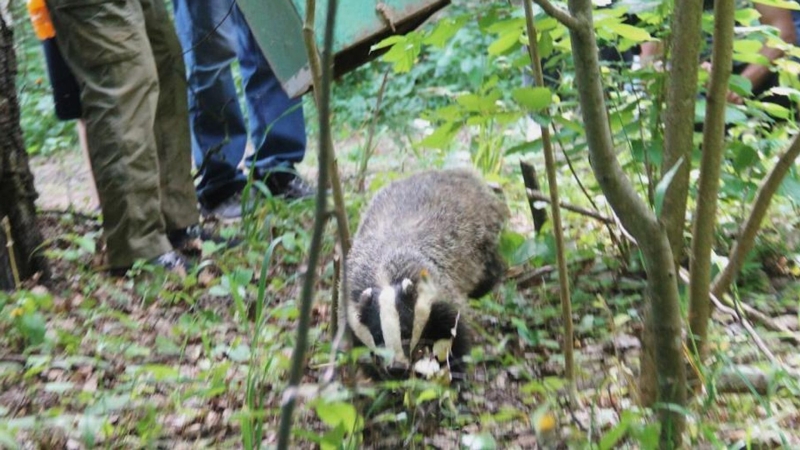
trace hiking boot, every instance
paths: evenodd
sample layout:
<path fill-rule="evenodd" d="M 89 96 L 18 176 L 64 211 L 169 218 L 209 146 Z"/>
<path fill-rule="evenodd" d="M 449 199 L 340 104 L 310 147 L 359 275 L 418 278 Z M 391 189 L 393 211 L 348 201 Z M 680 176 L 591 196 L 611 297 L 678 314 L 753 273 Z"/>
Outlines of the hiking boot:
<path fill-rule="evenodd" d="M 208 208 L 205 206 L 201 206 L 201 215 L 205 218 L 209 218 L 213 217 L 224 223 L 230 223 L 239 221 L 242 216 L 242 198 L 241 193 L 236 193 L 212 208 Z"/>
<path fill-rule="evenodd" d="M 151 265 L 163 267 L 165 270 L 185 274 L 188 267 L 188 262 L 181 254 L 176 251 L 170 251 L 148 261 Z"/>
<path fill-rule="evenodd" d="M 183 254 L 191 256 L 199 256 L 202 252 L 202 242 L 204 239 L 202 227 L 198 224 L 196 224 L 185 228 L 167 231 L 167 237 L 173 248 L 175 250 Z"/>
<path fill-rule="evenodd" d="M 265 183 L 274 197 L 282 197 L 289 200 L 293 200 L 309 198 L 315 196 L 316 190 L 298 175 L 296 173 L 284 171 L 279 172 L 275 171 L 268 175 Z"/>
<path fill-rule="evenodd" d="M 228 249 L 237 246 L 241 241 L 237 239 L 225 239 L 205 229 L 199 224 L 195 224 L 186 228 L 174 230 L 167 232 L 167 236 L 174 249 L 183 254 L 194 257 L 202 255 L 202 243 L 205 241 L 210 241 L 218 244 L 223 242 Z"/>
<path fill-rule="evenodd" d="M 181 254 L 175 251 L 170 251 L 147 261 L 148 265 L 162 267 L 165 271 L 174 272 L 181 276 L 185 276 L 187 272 L 188 262 Z M 109 274 L 114 277 L 125 277 L 134 266 L 130 267 L 113 268 L 108 270 Z"/>

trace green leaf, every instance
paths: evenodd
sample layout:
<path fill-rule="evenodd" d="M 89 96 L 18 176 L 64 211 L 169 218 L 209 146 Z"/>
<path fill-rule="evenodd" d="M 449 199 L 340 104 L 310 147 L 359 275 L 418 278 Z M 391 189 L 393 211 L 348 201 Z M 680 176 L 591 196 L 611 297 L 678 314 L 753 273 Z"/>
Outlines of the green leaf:
<path fill-rule="evenodd" d="M 599 450 L 609 450 L 616 447 L 619 442 L 625 435 L 630 425 L 630 415 L 623 414 L 623 416 L 619 424 L 618 424 L 602 437 L 599 443 Z"/>
<path fill-rule="evenodd" d="M 230 290 L 228 286 L 220 285 L 216 285 L 211 287 L 208 291 L 209 294 L 214 297 L 226 297 L 230 295 Z"/>
<path fill-rule="evenodd" d="M 791 175 L 785 177 L 781 184 L 780 189 L 780 193 L 785 196 L 789 198 L 795 205 L 800 205 L 800 181 L 794 173 L 789 174 Z"/>
<path fill-rule="evenodd" d="M 500 98 L 501 92 L 494 90 L 483 96 L 475 94 L 467 94 L 461 95 L 456 98 L 456 102 L 464 107 L 469 112 L 491 113 L 497 110 L 496 101 Z"/>
<path fill-rule="evenodd" d="M 736 74 L 732 74 L 729 79 L 729 90 L 741 96 L 745 97 L 751 95 L 752 91 L 752 82 L 746 77 Z"/>
<path fill-rule="evenodd" d="M 657 216 L 660 216 L 665 194 L 675 175 L 680 167 L 684 162 L 684 158 L 682 156 L 677 163 L 665 174 L 659 182 L 655 190 L 655 211 Z"/>
<path fill-rule="evenodd" d="M 31 314 L 25 314 L 20 317 L 18 324 L 21 334 L 23 335 L 30 345 L 38 345 L 44 342 L 46 330 L 44 317 L 39 313 L 38 312 Z"/>
<path fill-rule="evenodd" d="M 500 35 L 498 39 L 493 42 L 488 48 L 488 53 L 491 55 L 500 55 L 505 53 L 512 49 L 514 46 L 519 44 L 520 37 L 522 36 L 522 28 L 514 29 Z"/>
<path fill-rule="evenodd" d="M 427 401 L 435 400 L 438 396 L 436 391 L 432 389 L 426 389 L 417 396 L 415 404 L 420 404 Z"/>
<path fill-rule="evenodd" d="M 516 248 L 512 255 L 511 260 L 512 265 L 520 265 L 525 263 L 538 254 L 546 253 L 546 246 L 537 241 L 534 237 L 530 239 L 527 239 Z"/>
<path fill-rule="evenodd" d="M 752 146 L 739 142 L 735 142 L 730 145 L 730 153 L 733 153 L 732 166 L 737 173 L 740 173 L 744 170 L 752 167 L 759 162 L 759 156 L 757 151 Z"/>
<path fill-rule="evenodd" d="M 88 236 L 84 235 L 76 238 L 75 243 L 83 250 L 87 253 L 91 254 L 95 253 L 96 249 L 96 243 L 93 235 Z"/>
<path fill-rule="evenodd" d="M 733 46 L 733 51 L 737 53 L 759 53 L 762 48 L 764 44 L 758 40 L 748 39 L 742 39 L 734 41 Z"/>
<path fill-rule="evenodd" d="M 319 441 L 321 450 L 336 450 L 342 448 L 347 448 L 343 445 L 347 433 L 343 423 L 339 423 L 337 426 L 325 434 Z"/>
<path fill-rule="evenodd" d="M 784 119 L 789 119 L 791 112 L 786 108 L 780 105 L 774 103 L 768 102 L 754 102 L 758 107 L 770 115 L 777 118 Z"/>
<path fill-rule="evenodd" d="M 382 59 L 393 64 L 393 68 L 396 73 L 404 73 L 410 71 L 421 50 L 421 39 L 419 34 L 413 32 L 403 36 L 394 36 L 384 40 L 372 47 L 373 50 L 383 48 L 391 45 L 391 48 L 383 55 Z M 393 37 L 398 39 L 392 39 Z"/>
<path fill-rule="evenodd" d="M 248 345 L 244 344 L 241 344 L 234 347 L 227 349 L 226 353 L 229 359 L 235 362 L 242 363 L 246 361 L 250 358 L 250 349 Z"/>
<path fill-rule="evenodd" d="M 61 395 L 75 388 L 75 384 L 71 382 L 51 382 L 45 384 L 44 389 L 45 392 L 49 392 Z"/>
<path fill-rule="evenodd" d="M 516 327 L 517 332 L 519 336 L 527 345 L 534 346 L 538 345 L 540 341 L 538 330 L 531 330 L 523 319 L 515 317 L 511 319 L 511 323 Z"/>
<path fill-rule="evenodd" d="M 785 9 L 794 10 L 800 10 L 800 4 L 794 1 L 786 0 L 753 0 L 753 3 L 761 4 L 769 6 L 772 6 Z"/>
<path fill-rule="evenodd" d="M 748 26 L 756 21 L 761 15 L 753 8 L 744 8 L 742 9 L 737 9 L 734 16 L 737 23 L 742 26 Z"/>
<path fill-rule="evenodd" d="M 434 47 L 443 48 L 448 41 L 459 31 L 470 18 L 470 15 L 465 14 L 454 18 L 448 18 L 440 20 L 439 21 L 434 29 L 423 39 L 423 43 L 434 46 Z"/>
<path fill-rule="evenodd" d="M 548 88 L 542 87 L 528 87 L 524 88 L 517 88 L 512 91 L 512 98 L 521 105 L 531 111 L 539 111 L 549 106 L 552 101 L 552 93 Z"/>
<path fill-rule="evenodd" d="M 497 443 L 491 435 L 487 433 L 483 433 L 481 434 L 470 434 L 462 436 L 461 441 L 462 447 L 471 450 L 492 450 L 497 448 Z"/>
<path fill-rule="evenodd" d="M 511 263 L 514 259 L 514 255 L 526 239 L 522 234 L 508 230 L 504 230 L 501 234 L 499 248 L 500 253 L 509 264 L 513 266 Z"/>
<path fill-rule="evenodd" d="M 446 123 L 438 128 L 431 134 L 424 138 L 420 143 L 420 146 L 444 150 L 453 140 L 460 127 L 458 125 L 451 123 Z"/>
<path fill-rule="evenodd" d="M 386 38 L 371 47 L 371 51 L 373 51 L 384 48 L 392 46 L 396 44 L 405 40 L 405 36 L 399 35 L 394 35 Z"/>
<path fill-rule="evenodd" d="M 650 40 L 653 38 L 647 30 L 634 26 L 622 23 L 618 23 L 613 25 L 609 26 L 609 30 L 620 36 L 637 42 L 641 42 Z"/>
<path fill-rule="evenodd" d="M 179 375 L 179 371 L 177 367 L 161 364 L 148 364 L 143 366 L 141 370 L 152 375 L 154 380 L 158 381 L 173 380 L 177 379 Z"/>
<path fill-rule="evenodd" d="M 327 425 L 334 428 L 342 424 L 347 431 L 352 431 L 356 429 L 358 419 L 358 415 L 354 406 L 348 403 L 342 402 L 331 402 L 319 401 L 315 407 L 316 412 L 319 418 Z"/>

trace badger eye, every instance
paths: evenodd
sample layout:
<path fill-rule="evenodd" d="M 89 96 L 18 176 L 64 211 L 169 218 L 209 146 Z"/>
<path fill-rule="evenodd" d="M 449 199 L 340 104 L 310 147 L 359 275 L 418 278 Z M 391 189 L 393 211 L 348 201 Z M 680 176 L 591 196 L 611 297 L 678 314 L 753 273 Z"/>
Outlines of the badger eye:
<path fill-rule="evenodd" d="M 411 356 L 413 361 L 417 361 L 425 356 L 425 347 L 421 346 L 418 346 L 413 352 Z"/>

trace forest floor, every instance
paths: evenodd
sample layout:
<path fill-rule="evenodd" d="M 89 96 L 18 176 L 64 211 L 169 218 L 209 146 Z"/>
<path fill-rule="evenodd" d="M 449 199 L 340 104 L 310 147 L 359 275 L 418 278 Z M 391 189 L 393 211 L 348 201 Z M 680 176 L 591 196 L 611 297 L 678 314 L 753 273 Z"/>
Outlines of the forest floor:
<path fill-rule="evenodd" d="M 242 448 L 253 444 L 274 445 L 282 396 L 295 337 L 297 305 L 313 215 L 313 202 L 284 202 L 266 198 L 241 225 L 206 224 L 224 236 L 239 235 L 246 243 L 230 250 L 207 243 L 196 266 L 184 279 L 143 265 L 128 277 L 115 279 L 97 270 L 100 234 L 87 171 L 79 151 L 33 161 L 48 255 L 53 267 L 53 279 L 0 300 L 0 448 Z M 467 382 L 455 389 L 433 382 L 382 384 L 367 382 L 339 359 L 339 377 L 329 378 L 331 347 L 328 328 L 333 277 L 333 226 L 328 227 L 312 318 L 311 344 L 297 412 L 294 436 L 295 448 L 522 448 L 652 448 L 656 435 L 651 413 L 636 406 L 644 278 L 634 264 L 621 264 L 616 249 L 585 251 L 576 235 L 605 233 L 605 229 L 578 216 L 566 216 L 572 238 L 570 268 L 574 307 L 577 395 L 572 403 L 564 378 L 563 336 L 555 272 L 550 265 L 512 267 L 508 281 L 494 294 L 471 304 L 477 344 Z M 800 448 L 800 381 L 792 378 L 800 369 L 800 354 L 786 335 L 755 327 L 779 363 L 768 361 L 736 317 L 715 313 L 711 331 L 712 347 L 703 379 L 704 393 L 689 405 L 689 437 L 694 448 Z M 761 288 L 743 293 L 741 299 L 798 334 L 800 286 L 787 271 L 767 270 L 781 264 L 765 262 Z M 387 143 L 371 163 L 369 184 L 375 187 L 398 172 L 411 172 L 427 165 Z M 368 195 L 352 192 L 358 144 L 354 141 L 338 144 L 353 227 Z M 512 196 L 513 229 L 530 233 L 528 205 Z M 722 392 L 731 375 L 748 381 L 740 393 Z M 312 157 L 300 169 L 310 178 L 314 176 Z"/>

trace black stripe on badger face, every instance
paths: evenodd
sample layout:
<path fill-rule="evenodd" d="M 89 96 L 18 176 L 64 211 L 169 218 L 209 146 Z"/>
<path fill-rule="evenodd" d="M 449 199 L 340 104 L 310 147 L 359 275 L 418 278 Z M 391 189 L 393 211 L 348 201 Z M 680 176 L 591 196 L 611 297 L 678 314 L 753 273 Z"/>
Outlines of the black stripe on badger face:
<path fill-rule="evenodd" d="M 406 358 L 409 358 L 411 352 L 412 336 L 415 311 L 415 306 L 417 299 L 417 292 L 412 282 L 408 279 L 407 279 L 393 285 L 396 295 L 395 304 L 399 321 L 400 336 L 401 340 L 400 345 Z"/>
<path fill-rule="evenodd" d="M 360 316 L 360 321 L 366 328 L 372 337 L 374 346 L 384 346 L 385 341 L 382 333 L 380 312 L 378 302 L 379 291 L 372 289 L 369 293 L 369 297 L 361 305 Z"/>

